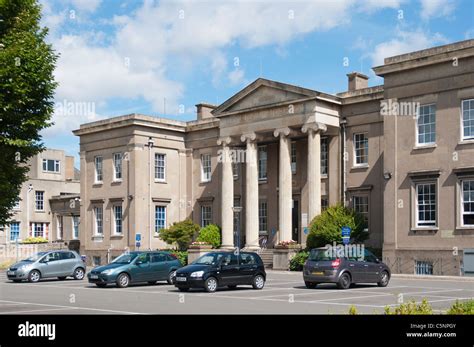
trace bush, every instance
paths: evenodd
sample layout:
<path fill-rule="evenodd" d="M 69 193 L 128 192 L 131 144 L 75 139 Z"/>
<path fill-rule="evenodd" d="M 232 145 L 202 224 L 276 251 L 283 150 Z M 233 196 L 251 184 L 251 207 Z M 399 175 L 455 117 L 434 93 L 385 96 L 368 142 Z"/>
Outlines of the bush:
<path fill-rule="evenodd" d="M 474 300 L 470 300 L 463 302 L 456 300 L 456 301 L 447 312 L 447 314 L 456 315 L 474 315 Z"/>
<path fill-rule="evenodd" d="M 209 244 L 214 248 L 216 248 L 220 247 L 221 243 L 221 233 L 220 229 L 217 225 L 213 224 L 209 224 L 201 229 L 198 236 L 196 241 L 201 242 L 205 242 Z"/>
<path fill-rule="evenodd" d="M 188 252 L 186 251 L 174 251 L 170 253 L 173 254 L 180 260 L 180 261 L 183 266 L 186 266 L 188 263 Z"/>
<path fill-rule="evenodd" d="M 296 254 L 290 261 L 290 263 L 289 267 L 290 271 L 302 271 L 305 263 L 308 258 L 309 254 L 310 253 L 306 251 L 302 251 L 297 253 Z"/>
<path fill-rule="evenodd" d="M 42 237 L 29 237 L 25 239 L 20 243 L 25 244 L 35 244 L 48 243 L 48 240 Z"/>
<path fill-rule="evenodd" d="M 351 315 L 357 315 L 358 313 L 358 312 L 357 308 L 353 305 L 352 304 L 349 308 L 348 314 Z"/>
<path fill-rule="evenodd" d="M 176 222 L 172 224 L 169 228 L 162 229 L 159 234 L 160 239 L 171 245 L 176 244 L 179 250 L 186 250 L 190 243 L 194 240 L 198 233 L 200 228 L 197 224 L 193 223 L 189 218 L 185 220 L 180 222 Z"/>
<path fill-rule="evenodd" d="M 343 226 L 347 226 L 351 228 L 351 242 L 360 243 L 367 239 L 368 233 L 364 231 L 364 221 L 363 216 L 357 213 L 353 210 L 345 207 L 339 204 L 340 205 L 331 206 L 311 221 L 310 226 L 310 231 L 307 238 L 306 244 L 309 249 L 313 248 L 322 247 L 326 245 L 335 242 L 339 244 L 342 243 L 341 229 Z"/>
<path fill-rule="evenodd" d="M 385 306 L 385 314 L 390 315 L 429 315 L 433 314 L 432 308 L 426 299 L 423 299 L 419 305 L 413 300 L 404 304 L 401 304 L 392 308 L 389 306 Z"/>

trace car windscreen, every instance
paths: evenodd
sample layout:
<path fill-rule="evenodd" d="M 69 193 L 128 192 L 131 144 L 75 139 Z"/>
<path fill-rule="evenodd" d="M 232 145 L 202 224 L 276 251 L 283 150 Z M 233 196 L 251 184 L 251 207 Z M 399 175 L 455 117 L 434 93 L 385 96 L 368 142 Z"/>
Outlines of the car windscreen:
<path fill-rule="evenodd" d="M 25 259 L 21 261 L 34 262 L 38 260 L 46 254 L 48 253 L 46 252 L 39 252 L 30 257 L 26 259 Z"/>
<path fill-rule="evenodd" d="M 112 263 L 121 264 L 128 264 L 132 262 L 138 255 L 138 253 L 124 253 L 112 261 Z"/>
<path fill-rule="evenodd" d="M 335 257 L 326 249 L 312 249 L 309 256 L 309 260 L 314 261 L 331 261 L 335 259 Z"/>
<path fill-rule="evenodd" d="M 199 265 L 215 265 L 219 262 L 223 255 L 224 254 L 214 253 L 209 253 L 202 256 L 195 260 L 192 264 Z"/>

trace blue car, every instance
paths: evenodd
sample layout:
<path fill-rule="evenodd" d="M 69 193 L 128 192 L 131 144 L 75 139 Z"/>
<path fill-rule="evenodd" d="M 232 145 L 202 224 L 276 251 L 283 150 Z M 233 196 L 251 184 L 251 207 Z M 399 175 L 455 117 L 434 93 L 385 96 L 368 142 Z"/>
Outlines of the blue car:
<path fill-rule="evenodd" d="M 135 251 L 133 252 L 127 252 L 119 256 L 109 264 L 92 269 L 87 275 L 89 283 L 93 283 L 100 287 L 105 287 L 109 284 L 114 284 L 121 289 L 127 287 L 132 283 L 147 282 L 154 285 L 157 281 L 166 281 L 170 284 L 173 284 L 173 280 L 175 276 L 176 270 L 182 267 L 182 265 L 175 255 L 168 252 L 158 251 Z"/>

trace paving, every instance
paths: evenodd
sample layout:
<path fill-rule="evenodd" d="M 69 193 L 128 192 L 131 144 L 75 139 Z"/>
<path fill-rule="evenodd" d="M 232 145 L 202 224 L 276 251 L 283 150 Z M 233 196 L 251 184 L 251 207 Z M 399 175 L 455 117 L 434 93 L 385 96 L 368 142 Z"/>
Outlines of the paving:
<path fill-rule="evenodd" d="M 139 284 L 122 289 L 112 286 L 105 288 L 98 288 L 85 280 L 77 281 L 70 279 L 62 281 L 56 279 L 44 280 L 38 283 L 15 283 L 8 281 L 3 270 L 0 274 L 0 314 L 193 314 L 347 314 L 351 305 L 356 307 L 359 313 L 383 313 L 385 307 L 412 300 L 419 302 L 426 297 L 436 312 L 443 312 L 456 300 L 464 300 L 474 298 L 474 282 L 454 278 L 444 279 L 432 278 L 392 278 L 388 286 L 384 288 L 373 285 L 358 285 L 347 290 L 341 290 L 330 284 L 319 285 L 316 289 L 306 289 L 300 273 L 268 271 L 266 284 L 264 290 L 255 290 L 248 286 L 243 286 L 232 289 L 223 288 L 214 293 L 208 293 L 198 290 L 182 293 L 164 282 L 153 285 Z"/>

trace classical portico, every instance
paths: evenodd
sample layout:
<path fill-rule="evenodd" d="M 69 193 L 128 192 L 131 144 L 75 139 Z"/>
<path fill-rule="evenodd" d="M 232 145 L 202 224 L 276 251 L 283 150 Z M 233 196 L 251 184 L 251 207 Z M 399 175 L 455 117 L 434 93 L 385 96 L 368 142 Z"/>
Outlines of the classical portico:
<path fill-rule="evenodd" d="M 270 211 L 278 220 L 272 220 L 277 230 L 272 231 L 273 243 L 292 240 L 295 217 L 293 208 L 295 193 L 300 201 L 300 209 L 295 216 L 299 220 L 303 214 L 308 222 L 321 212 L 321 136 L 337 136 L 339 126 L 339 104 L 334 97 L 309 90 L 281 83 L 259 79 L 225 102 L 213 111 L 214 116 L 220 119 L 220 137 L 217 145 L 222 146 L 221 181 L 221 207 L 222 241 L 224 248 L 233 246 L 234 221 L 232 208 L 234 201 L 234 178 L 231 159 L 229 154 L 230 148 L 238 147 L 245 150 L 245 161 L 242 165 L 243 193 L 243 208 L 245 239 L 245 249 L 259 249 L 259 237 L 262 232 L 259 228 L 259 199 L 264 198 L 272 203 L 277 202 L 277 213 Z M 268 157 L 267 161 L 278 161 L 277 172 L 272 172 L 272 176 L 278 176 L 276 189 L 266 187 L 264 194 L 262 188 L 272 183 L 259 178 L 259 146 L 274 146 L 278 146 L 278 155 Z M 296 192 L 293 184 L 295 174 L 292 170 L 292 142 L 300 142 L 307 145 L 307 152 L 298 156 L 305 162 L 305 173 L 297 177 L 305 177 L 306 181 L 303 188 Z M 303 228 L 299 228 L 300 236 Z"/>

